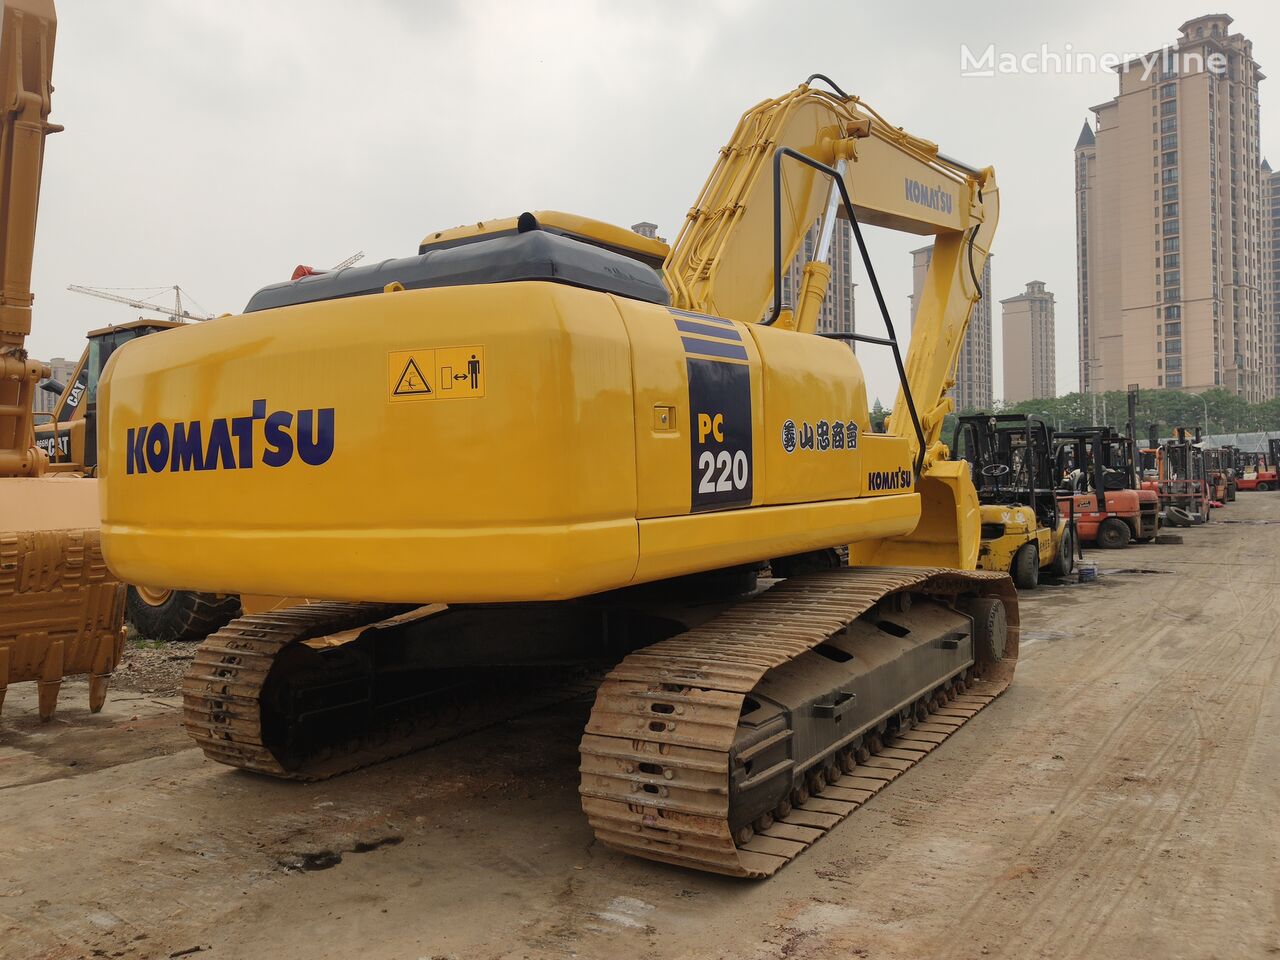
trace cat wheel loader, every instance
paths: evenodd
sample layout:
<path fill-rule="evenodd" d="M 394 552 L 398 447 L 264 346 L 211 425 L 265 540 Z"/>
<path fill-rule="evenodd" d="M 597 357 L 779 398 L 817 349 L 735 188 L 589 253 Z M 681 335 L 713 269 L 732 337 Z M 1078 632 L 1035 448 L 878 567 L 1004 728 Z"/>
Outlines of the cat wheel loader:
<path fill-rule="evenodd" d="M 33 393 L 50 368 L 29 356 L 24 343 L 32 328 L 31 270 L 45 138 L 61 128 L 49 122 L 52 87 L 50 81 L 56 22 L 51 0 L 4 0 L 0 34 L 0 261 L 0 707 L 9 683 L 31 681 L 38 683 L 38 711 L 46 721 L 54 712 L 64 675 L 88 674 L 90 710 L 101 710 L 109 679 L 123 651 L 124 586 L 108 571 L 100 545 L 96 481 L 63 477 L 50 470 L 49 456 L 34 440 Z"/>
<path fill-rule="evenodd" d="M 978 414 L 961 417 L 956 425 L 952 447 L 955 456 L 970 468 L 981 506 L 981 542 L 977 563 L 979 569 L 1009 572 L 1019 589 L 1035 589 L 1042 569 L 1061 579 L 1073 571 L 1077 539 L 1069 514 L 1060 509 L 1053 472 L 1053 443 L 1050 429 L 1042 418 L 1017 414 Z"/>
<path fill-rule="evenodd" d="M 107 453 L 102 502 L 104 539 L 111 568 L 126 580 L 214 592 L 259 592 L 327 598 L 303 607 L 237 619 L 204 642 L 184 683 L 186 728 L 213 760 L 297 781 L 325 778 L 509 716 L 515 705 L 561 695 L 546 671 L 581 661 L 610 663 L 581 740 L 581 806 L 601 843 L 637 856 L 740 877 L 769 877 L 933 750 L 1009 685 L 1018 651 L 1018 602 L 1007 574 L 978 570 L 979 501 L 965 465 L 951 461 L 940 437 L 955 365 L 999 214 L 995 172 L 951 159 L 819 75 L 742 116 L 672 246 L 569 213 L 538 212 L 427 234 L 415 255 L 270 286 L 253 295 L 244 313 L 134 341 L 111 357 L 100 390 Z M 862 235 L 866 224 L 934 237 L 934 253 L 907 355 L 903 356 Z M 818 335 L 834 218 L 847 218 L 885 326 L 884 334 Z M 848 342 L 875 346 L 900 385 L 886 434 L 871 433 L 863 368 Z M 782 308 L 782 274 L 816 219 L 824 225 L 794 308 Z M 371 478 L 370 461 L 393 448 L 398 470 Z"/>
<path fill-rule="evenodd" d="M 45 381 L 41 388 L 55 390 L 60 395 L 47 421 L 35 424 L 36 445 L 46 454 L 50 473 L 90 477 L 97 476 L 98 460 L 96 397 L 103 368 L 114 352 L 129 341 L 184 326 L 181 321 L 142 319 L 91 331 L 85 349 L 67 384 Z M 129 584 L 126 593 L 126 619 L 148 639 L 166 642 L 200 640 L 232 620 L 243 611 L 239 596 Z"/>

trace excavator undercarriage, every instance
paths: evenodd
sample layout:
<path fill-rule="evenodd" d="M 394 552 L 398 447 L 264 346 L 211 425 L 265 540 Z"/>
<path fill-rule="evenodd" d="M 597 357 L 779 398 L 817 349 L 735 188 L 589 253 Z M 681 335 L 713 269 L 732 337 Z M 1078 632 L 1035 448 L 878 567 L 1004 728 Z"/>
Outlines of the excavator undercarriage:
<path fill-rule="evenodd" d="M 1015 669 L 1018 644 L 1017 607 L 1011 584 L 1003 574 L 910 568 L 841 568 L 782 580 L 745 599 L 655 607 L 627 594 L 575 604 L 479 607 L 320 603 L 241 618 L 204 642 L 184 684 L 184 721 L 207 756 L 222 763 L 282 778 L 316 781 L 412 751 L 595 690 L 595 702 L 581 745 L 581 803 L 598 838 L 609 846 L 649 858 L 736 876 L 770 876 L 898 775 L 906 771 L 1005 689 Z M 631 651 L 599 682 L 599 675 L 626 649 Z"/>

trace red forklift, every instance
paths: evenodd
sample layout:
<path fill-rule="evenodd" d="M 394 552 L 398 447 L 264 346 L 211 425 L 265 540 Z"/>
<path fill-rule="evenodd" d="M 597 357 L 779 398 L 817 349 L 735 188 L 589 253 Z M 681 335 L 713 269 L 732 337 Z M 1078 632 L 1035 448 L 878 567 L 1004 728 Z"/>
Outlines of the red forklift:
<path fill-rule="evenodd" d="M 1270 439 L 1267 453 L 1260 450 L 1255 452 L 1235 451 L 1236 484 L 1239 491 L 1266 491 L 1280 489 L 1280 473 L 1277 469 L 1277 458 L 1280 454 L 1280 441 Z"/>

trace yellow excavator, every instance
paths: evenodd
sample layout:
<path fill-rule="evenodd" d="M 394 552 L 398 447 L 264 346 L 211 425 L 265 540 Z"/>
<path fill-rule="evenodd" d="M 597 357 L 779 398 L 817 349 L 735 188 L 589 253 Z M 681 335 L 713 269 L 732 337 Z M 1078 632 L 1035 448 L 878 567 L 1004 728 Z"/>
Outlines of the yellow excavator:
<path fill-rule="evenodd" d="M 434 741 L 469 701 L 491 722 L 514 701 L 495 681 L 590 655 L 611 661 L 581 742 L 581 803 L 600 841 L 638 856 L 736 876 L 768 877 L 937 746 L 1009 684 L 1018 652 L 1018 606 L 1008 575 L 976 570 L 980 506 L 966 465 L 951 461 L 940 436 L 955 364 L 999 216 L 995 173 L 950 159 L 819 75 L 744 114 L 672 246 L 567 213 L 536 213 L 428 234 L 416 255 L 263 288 L 241 314 L 135 341 L 113 355 L 104 376 L 102 531 L 111 569 L 131 582 L 170 582 L 187 589 L 305 595 L 323 602 L 238 619 L 205 641 L 184 684 L 186 727 L 212 759 L 279 777 L 318 780 Z M 862 238 L 865 224 L 935 237 L 935 251 L 905 359 Z M 835 218 L 847 218 L 887 330 L 883 336 L 816 334 Z M 862 367 L 846 340 L 883 347 L 901 384 L 886 434 L 871 433 Z M 793 307 L 784 306 L 780 279 L 815 220 L 823 227 Z"/>
<path fill-rule="evenodd" d="M 47 721 L 53 714 L 64 675 L 89 674 L 91 711 L 101 710 L 109 678 L 123 651 L 124 586 L 108 572 L 100 547 L 96 483 L 51 474 L 48 457 L 34 439 L 33 393 L 50 368 L 29 356 L 24 345 L 32 327 L 32 258 L 46 135 L 62 129 L 50 123 L 51 73 L 56 24 L 52 0 L 4 0 L 0 40 L 0 95 L 3 112 L 0 129 L 0 706 L 10 682 L 37 681 L 39 715 Z"/>

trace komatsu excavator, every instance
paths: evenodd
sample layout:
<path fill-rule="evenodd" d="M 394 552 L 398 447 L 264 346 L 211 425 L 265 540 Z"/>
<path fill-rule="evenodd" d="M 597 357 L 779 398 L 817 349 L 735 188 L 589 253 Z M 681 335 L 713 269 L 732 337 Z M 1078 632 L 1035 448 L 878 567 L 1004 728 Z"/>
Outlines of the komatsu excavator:
<path fill-rule="evenodd" d="M 542 212 L 427 235 L 417 255 L 264 288 L 241 314 L 135 341 L 114 355 L 104 377 L 106 464 L 101 511 L 108 562 L 122 578 L 202 590 L 306 595 L 327 601 L 237 620 L 205 641 L 184 684 L 186 727 L 210 757 L 234 766 L 294 779 L 319 779 L 425 744 L 453 728 L 460 696 L 510 709 L 510 696 L 490 697 L 500 671 L 573 660 L 574 651 L 621 657 L 599 687 L 581 745 L 581 805 L 604 844 L 643 857 L 736 876 L 767 877 L 928 753 L 1009 684 L 1018 652 L 1018 603 L 1007 574 L 976 571 L 980 507 L 966 465 L 950 461 L 940 436 L 955 365 L 998 217 L 994 171 L 953 161 L 819 75 L 745 113 L 671 247 L 582 217 Z M 861 232 L 867 224 L 936 239 L 908 355 L 903 358 Z M 885 336 L 816 334 L 835 217 L 847 218 L 886 326 Z M 845 340 L 883 346 L 901 385 L 886 434 L 871 433 L 862 367 Z M 822 232 L 793 307 L 783 306 L 781 275 L 816 220 Z"/>
<path fill-rule="evenodd" d="M 32 328 L 32 258 L 46 135 L 62 128 L 50 123 L 52 58 L 57 25 L 52 0 L 4 0 L 0 37 L 0 277 L 0 706 L 9 682 L 37 681 L 39 715 L 47 721 L 53 714 L 64 675 L 89 674 L 91 711 L 103 707 L 109 678 L 123 651 L 124 588 L 108 571 L 100 548 L 96 483 L 49 473 L 49 458 L 36 442 L 33 427 L 33 401 L 38 382 L 49 375 L 49 367 L 29 357 L 24 344 Z"/>

